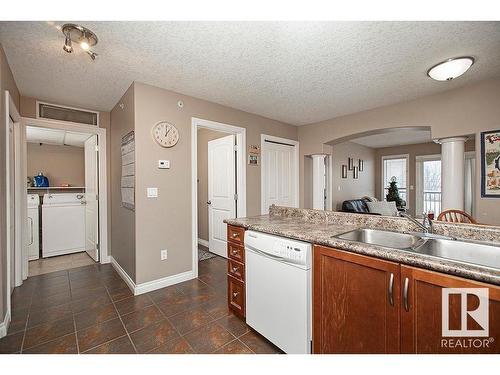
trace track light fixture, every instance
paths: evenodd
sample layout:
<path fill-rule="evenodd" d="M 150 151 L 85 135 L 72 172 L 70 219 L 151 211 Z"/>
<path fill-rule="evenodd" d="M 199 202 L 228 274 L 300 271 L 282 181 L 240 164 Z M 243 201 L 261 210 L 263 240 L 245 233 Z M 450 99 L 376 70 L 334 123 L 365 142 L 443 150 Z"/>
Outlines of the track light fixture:
<path fill-rule="evenodd" d="M 63 48 L 63 50 L 69 53 L 73 52 L 72 42 L 79 44 L 83 51 L 85 51 L 94 62 L 98 54 L 90 49 L 97 44 L 98 40 L 97 36 L 90 30 L 82 26 L 75 24 L 64 24 L 62 27 L 62 32 L 65 36 L 65 42 Z"/>

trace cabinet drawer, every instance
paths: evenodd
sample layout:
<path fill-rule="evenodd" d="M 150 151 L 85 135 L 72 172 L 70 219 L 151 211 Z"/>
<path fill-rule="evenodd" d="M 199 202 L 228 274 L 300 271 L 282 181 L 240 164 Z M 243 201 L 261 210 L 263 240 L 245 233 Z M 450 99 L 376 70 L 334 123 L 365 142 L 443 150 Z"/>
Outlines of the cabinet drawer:
<path fill-rule="evenodd" d="M 244 247 L 242 246 L 238 246 L 228 242 L 227 245 L 228 254 L 228 258 L 231 259 L 235 260 L 239 262 L 244 263 L 245 259 L 245 254 Z"/>
<path fill-rule="evenodd" d="M 231 259 L 228 259 L 227 266 L 228 264 L 228 275 L 232 276 L 237 279 L 243 281 L 245 281 L 245 265 L 241 263 Z"/>
<path fill-rule="evenodd" d="M 232 226 L 229 225 L 227 228 L 227 240 L 237 244 L 243 245 L 244 241 L 244 232 L 245 232 L 244 228 Z"/>
<path fill-rule="evenodd" d="M 241 317 L 245 317 L 245 287 L 243 282 L 236 279 L 228 275 L 228 304 L 229 308 L 235 312 L 235 313 Z"/>

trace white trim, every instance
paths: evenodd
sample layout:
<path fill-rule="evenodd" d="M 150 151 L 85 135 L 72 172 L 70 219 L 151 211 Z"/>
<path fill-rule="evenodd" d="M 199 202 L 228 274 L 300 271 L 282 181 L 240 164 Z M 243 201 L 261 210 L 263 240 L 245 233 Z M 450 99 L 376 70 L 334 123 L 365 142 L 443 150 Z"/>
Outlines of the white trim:
<path fill-rule="evenodd" d="M 185 272 L 155 280 L 139 284 L 137 284 L 134 291 L 134 295 L 138 295 L 146 293 L 163 288 L 186 281 L 196 278 L 191 270 Z"/>
<path fill-rule="evenodd" d="M 199 244 L 208 248 L 209 248 L 209 242 L 205 240 L 198 238 L 198 244 Z"/>
<path fill-rule="evenodd" d="M 26 118 L 21 118 L 25 126 L 30 126 L 54 129 L 68 130 L 98 135 L 99 159 L 99 218 L 100 242 L 99 240 L 100 255 L 99 262 L 102 264 L 110 262 L 110 253 L 108 247 L 108 208 L 107 204 L 108 200 L 107 193 L 107 157 L 106 146 L 107 135 L 106 129 L 98 126 L 51 120 Z"/>
<path fill-rule="evenodd" d="M 198 276 L 198 219 L 197 210 L 198 206 L 197 197 L 197 130 L 200 128 L 205 128 L 236 135 L 237 155 L 237 174 L 236 172 L 238 198 L 237 203 L 237 217 L 246 217 L 246 128 L 235 126 L 203 119 L 192 117 L 191 132 L 191 194 L 192 240 L 192 271 L 193 278 Z"/>
<path fill-rule="evenodd" d="M 136 284 L 128 274 L 113 257 L 114 256 L 110 256 L 110 262 L 113 267 L 122 278 L 133 293 L 135 293 L 135 290 Z"/>
<path fill-rule="evenodd" d="M 44 104 L 52 106 L 57 107 L 68 109 L 77 110 L 79 111 L 93 113 L 97 115 L 97 123 L 96 125 L 84 124 L 85 125 L 91 126 L 95 126 L 99 127 L 100 121 L 100 113 L 97 111 L 87 109 L 83 108 L 67 106 L 48 102 L 37 100 L 36 101 L 36 119 L 45 120 L 64 123 L 69 124 L 80 124 L 81 126 L 81 123 L 72 122 L 68 121 L 64 121 L 53 119 L 49 119 L 42 117 L 40 117 L 39 108 L 39 104 Z"/>
<path fill-rule="evenodd" d="M 8 90 L 4 90 L 5 116 L 4 120 L 5 122 L 6 145 L 5 149 L 6 165 L 5 181 L 6 193 L 6 205 L 5 209 L 6 221 L 6 285 L 5 294 L 7 303 L 6 306 L 6 314 L 4 320 L 4 326 L 6 330 L 10 321 L 11 311 L 11 272 L 15 272 L 15 270 L 11 270 L 11 262 L 10 258 L 11 252 L 10 245 L 11 241 L 10 234 L 10 218 L 11 214 L 10 209 L 10 167 L 11 157 L 16 157 L 11 154 L 10 145 L 9 122 L 10 118 L 12 118 L 14 124 L 13 129 L 21 119 L 16 106 Z M 24 225 L 19 228 L 15 228 L 15 235 L 17 238 L 17 232 L 21 230 L 21 238 L 24 238 Z M 26 184 L 20 184 L 26 187 Z"/>
<path fill-rule="evenodd" d="M 4 320 L 0 324 L 0 339 L 6 336 L 7 334 L 11 319 L 10 311 L 8 311 L 5 316 Z"/>
<path fill-rule="evenodd" d="M 111 264 L 126 283 L 134 295 L 139 295 L 163 288 L 186 281 L 196 278 L 195 277 L 192 270 L 188 271 L 178 274 L 139 284 L 136 284 L 123 268 L 119 264 L 112 256 L 110 256 Z"/>
<path fill-rule="evenodd" d="M 385 192 L 384 169 L 384 161 L 394 159 L 401 159 L 406 158 L 406 185 L 408 185 L 404 188 L 406 191 L 406 208 L 410 207 L 409 201 L 408 203 L 409 197 L 409 171 L 410 167 L 409 164 L 410 154 L 400 154 L 398 155 L 386 155 L 382 156 L 381 161 L 381 193 L 380 191 L 381 197 L 381 201 L 385 201 Z"/>
<path fill-rule="evenodd" d="M 294 148 L 295 170 L 295 182 L 296 186 L 295 191 L 294 207 L 298 208 L 299 206 L 300 193 L 299 172 L 299 141 L 284 138 L 263 134 L 261 134 L 261 163 L 260 167 L 261 187 L 261 214 L 267 214 L 269 208 L 265 206 L 265 200 L 263 195 L 265 184 L 263 176 L 264 174 L 264 165 L 265 161 L 264 154 L 264 146 L 266 140 L 284 143 L 292 145 Z"/>

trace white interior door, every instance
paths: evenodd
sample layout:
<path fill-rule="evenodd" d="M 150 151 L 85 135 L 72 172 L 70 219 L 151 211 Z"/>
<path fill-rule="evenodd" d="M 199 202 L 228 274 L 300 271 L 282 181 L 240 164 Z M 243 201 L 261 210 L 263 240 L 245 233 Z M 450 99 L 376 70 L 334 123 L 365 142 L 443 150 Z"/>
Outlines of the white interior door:
<path fill-rule="evenodd" d="M 286 144 L 264 141 L 262 144 L 262 183 L 262 214 L 267 214 L 269 207 L 273 204 L 281 206 L 294 207 L 298 207 L 298 203 L 296 197 L 297 187 L 296 165 L 297 161 L 295 155 L 295 146 Z"/>
<path fill-rule="evenodd" d="M 219 256 L 226 257 L 226 239 L 227 227 L 223 220 L 236 217 L 235 182 L 235 149 L 234 151 L 235 139 L 233 134 L 225 137 L 208 142 L 208 186 L 209 240 L 209 250 Z"/>
<path fill-rule="evenodd" d="M 86 251 L 96 262 L 99 261 L 99 235 L 98 214 L 99 208 L 98 193 L 98 148 L 97 135 L 92 135 L 85 143 L 85 199 L 86 203 L 85 208 L 85 247 Z"/>

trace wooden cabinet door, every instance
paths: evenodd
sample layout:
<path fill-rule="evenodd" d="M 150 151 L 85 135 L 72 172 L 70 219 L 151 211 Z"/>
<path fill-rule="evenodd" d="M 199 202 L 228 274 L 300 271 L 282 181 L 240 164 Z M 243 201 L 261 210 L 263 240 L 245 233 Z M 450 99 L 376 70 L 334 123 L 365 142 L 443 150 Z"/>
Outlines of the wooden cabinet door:
<path fill-rule="evenodd" d="M 396 263 L 321 246 L 314 246 L 313 276 L 313 343 L 314 353 L 400 353 L 400 266 Z"/>
<path fill-rule="evenodd" d="M 401 266 L 401 280 L 402 300 L 401 317 L 402 353 L 500 353 L 500 287 L 495 286 L 440 273 L 407 266 Z M 442 294 L 443 288 L 487 288 L 489 295 L 489 333 L 487 337 L 442 337 Z M 448 321 L 449 329 L 457 330 L 462 328 L 462 297 L 458 294 L 452 294 L 448 299 L 449 308 Z M 479 303 L 479 299 L 471 294 L 463 298 L 469 311 L 475 310 Z M 475 330 L 482 328 L 467 314 L 465 317 L 468 329 Z"/>

